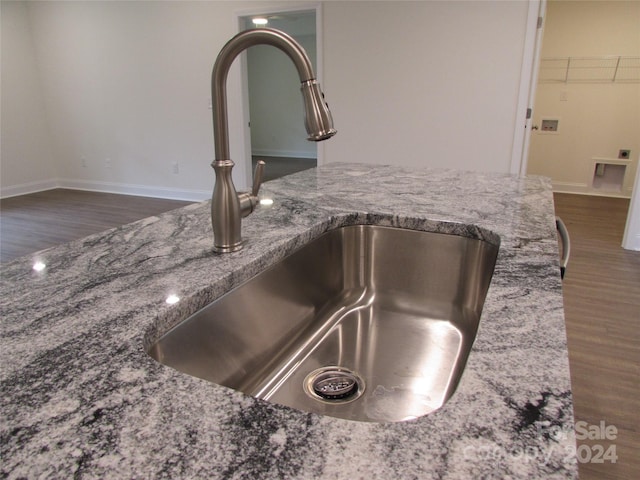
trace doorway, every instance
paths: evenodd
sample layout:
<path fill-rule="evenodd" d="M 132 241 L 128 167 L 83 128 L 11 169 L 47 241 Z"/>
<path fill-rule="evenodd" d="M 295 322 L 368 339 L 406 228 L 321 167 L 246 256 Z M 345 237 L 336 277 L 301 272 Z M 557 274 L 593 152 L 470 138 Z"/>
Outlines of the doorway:
<path fill-rule="evenodd" d="M 636 179 L 640 174 L 640 53 L 637 25 L 640 14 L 640 2 L 577 2 L 548 1 L 546 11 L 543 45 L 536 91 L 527 173 L 546 176 L 552 179 L 554 192 L 629 199 L 638 187 Z M 629 209 L 627 238 L 640 239 L 640 209 Z M 640 241 L 622 241 L 625 248 L 640 249 Z M 640 195 L 635 195 L 635 203 L 640 203 Z"/>
<path fill-rule="evenodd" d="M 527 173 L 552 177 L 555 192 L 630 198 L 632 191 L 640 146 L 638 132 L 640 124 L 640 49 L 637 42 L 637 20 L 640 16 L 640 5 L 636 2 L 573 2 L 551 1 L 547 4 L 542 52 L 537 83 Z"/>
<path fill-rule="evenodd" d="M 265 171 L 265 181 L 314 167 L 318 164 L 318 143 L 307 141 L 303 118 L 303 106 L 298 75 L 292 62 L 283 52 L 270 46 L 259 45 L 246 50 L 246 67 L 242 69 L 242 74 L 244 111 L 250 116 L 245 123 L 245 144 L 250 146 L 250 157 L 251 165 L 247 165 L 247 173 L 252 176 L 257 160 L 264 160 L 267 164 Z M 319 77 L 317 29 L 318 19 L 316 9 L 307 10 L 259 11 L 239 16 L 239 26 L 241 30 L 256 28 L 274 28 L 289 34 L 305 49 L 316 73 Z"/>

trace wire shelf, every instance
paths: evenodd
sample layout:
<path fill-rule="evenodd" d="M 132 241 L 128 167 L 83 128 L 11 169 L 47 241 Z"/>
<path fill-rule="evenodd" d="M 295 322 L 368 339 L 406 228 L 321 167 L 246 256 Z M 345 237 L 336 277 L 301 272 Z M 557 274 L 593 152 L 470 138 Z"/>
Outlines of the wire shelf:
<path fill-rule="evenodd" d="M 636 83 L 640 82 L 640 57 L 632 56 L 602 56 L 600 57 L 575 57 L 545 58 L 541 59 L 539 75 L 539 83 L 568 83 L 572 82 L 593 83 Z"/>

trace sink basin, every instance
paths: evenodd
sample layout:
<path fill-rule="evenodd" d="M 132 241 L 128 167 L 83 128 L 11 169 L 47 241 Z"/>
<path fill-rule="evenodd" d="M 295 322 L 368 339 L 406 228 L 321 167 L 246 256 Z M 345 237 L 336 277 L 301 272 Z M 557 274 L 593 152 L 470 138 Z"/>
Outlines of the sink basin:
<path fill-rule="evenodd" d="M 443 405 L 452 395 L 461 377 L 478 328 L 480 316 L 495 265 L 498 247 L 486 241 L 453 235 L 377 226 L 356 225 L 333 230 L 312 241 L 278 263 L 218 299 L 174 327 L 148 349 L 148 354 L 159 362 L 191 375 L 235 389 L 258 398 L 310 412 L 357 421 L 384 422 L 404 421 L 427 414 Z"/>

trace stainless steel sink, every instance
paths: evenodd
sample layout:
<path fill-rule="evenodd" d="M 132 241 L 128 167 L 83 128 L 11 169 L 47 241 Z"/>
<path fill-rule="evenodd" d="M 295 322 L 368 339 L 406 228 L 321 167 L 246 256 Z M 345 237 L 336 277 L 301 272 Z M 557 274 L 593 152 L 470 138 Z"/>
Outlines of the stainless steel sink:
<path fill-rule="evenodd" d="M 361 225 L 339 228 L 325 234 L 180 323 L 149 348 L 148 353 L 159 362 L 191 375 L 244 392 L 255 397 L 302 410 L 352 420 L 378 422 L 404 421 L 424 415 L 442 406 L 452 395 L 461 377 L 478 328 L 481 312 L 494 268 L 498 247 L 488 242 L 459 236 L 386 227 Z"/>

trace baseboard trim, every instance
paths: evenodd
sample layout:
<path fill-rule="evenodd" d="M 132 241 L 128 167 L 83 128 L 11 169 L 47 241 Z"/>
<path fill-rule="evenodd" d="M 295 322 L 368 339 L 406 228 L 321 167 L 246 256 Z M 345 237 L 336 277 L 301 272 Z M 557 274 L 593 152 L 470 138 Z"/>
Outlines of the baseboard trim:
<path fill-rule="evenodd" d="M 57 180 L 53 179 L 41 181 L 32 182 L 0 188 L 0 198 L 8 198 L 16 196 L 34 193 L 53 189 L 58 187 Z"/>
<path fill-rule="evenodd" d="M 317 154 L 314 152 L 299 151 L 279 150 L 259 149 L 255 149 L 251 151 L 253 156 L 280 157 L 292 158 L 315 159 L 317 158 Z"/>
<path fill-rule="evenodd" d="M 168 187 L 160 187 L 130 184 L 125 184 L 109 182 L 78 180 L 68 179 L 59 179 L 59 187 L 79 190 L 96 191 L 107 193 L 111 193 L 177 200 L 192 201 L 201 201 L 211 197 L 211 191 L 179 189 Z"/>
<path fill-rule="evenodd" d="M 168 187 L 161 187 L 86 180 L 68 179 L 56 179 L 40 182 L 36 182 L 3 188 L 0 194 L 0 198 L 6 198 L 59 188 L 129 195 L 177 200 L 190 201 L 196 202 L 205 200 L 211 197 L 211 192 L 202 190 L 179 189 Z"/>
<path fill-rule="evenodd" d="M 632 191 L 626 191 L 627 189 L 623 191 L 611 191 L 595 189 L 587 184 L 581 183 L 560 182 L 552 181 L 552 188 L 555 193 L 566 193 L 583 195 L 600 196 L 619 198 L 631 198 Z"/>

